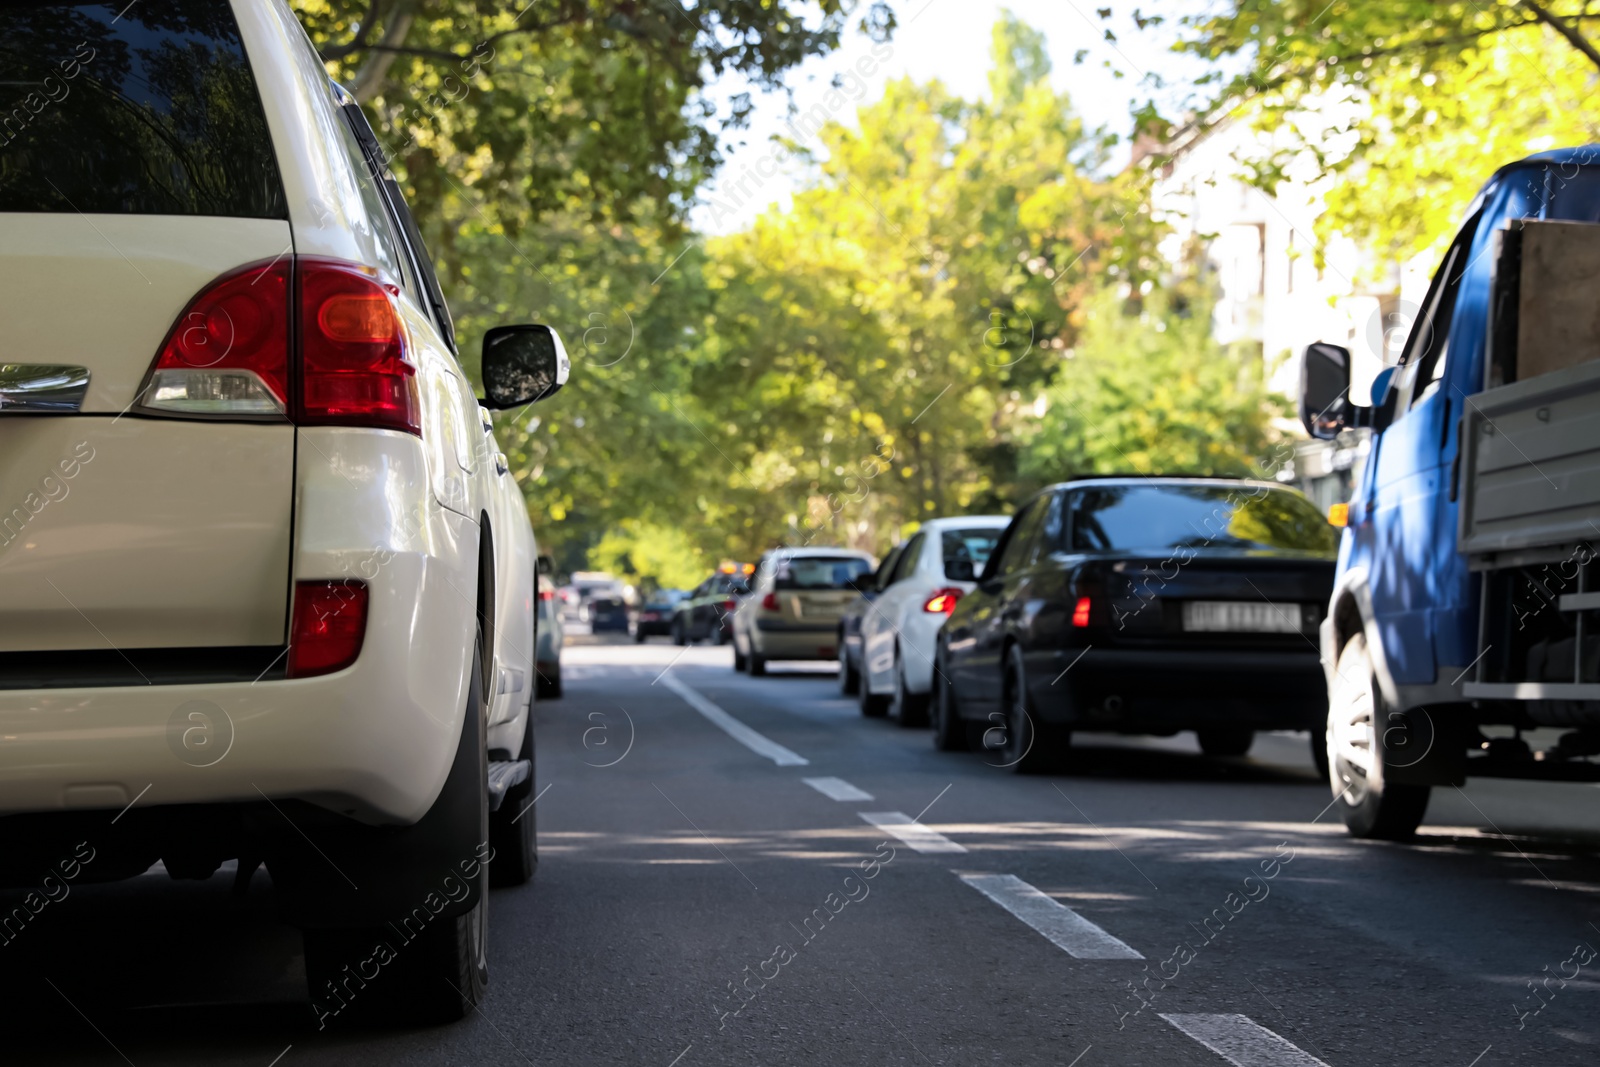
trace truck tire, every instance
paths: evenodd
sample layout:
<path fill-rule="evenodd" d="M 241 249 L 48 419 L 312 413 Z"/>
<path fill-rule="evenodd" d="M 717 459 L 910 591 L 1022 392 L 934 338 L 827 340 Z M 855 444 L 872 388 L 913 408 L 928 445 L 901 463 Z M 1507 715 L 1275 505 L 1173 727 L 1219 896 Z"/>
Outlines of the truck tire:
<path fill-rule="evenodd" d="M 489 836 L 488 783 L 484 689 L 480 669 L 472 669 L 463 734 L 445 789 L 455 791 L 448 798 L 443 794 L 434 804 L 462 802 L 469 791 L 476 797 L 479 810 L 477 839 L 460 842 L 464 871 L 443 870 L 439 877 L 465 878 L 469 869 L 479 886 L 478 902 L 470 911 L 456 916 L 431 918 L 428 898 L 420 899 L 413 918 L 372 928 L 315 928 L 303 930 L 305 968 L 313 1010 L 322 1029 L 334 1016 L 406 1024 L 414 1023 L 441 1024 L 463 1019 L 481 1001 L 488 981 L 486 944 L 487 940 L 488 865 L 481 851 Z M 471 662 L 475 668 L 483 661 L 476 651 Z"/>
<path fill-rule="evenodd" d="M 1426 813 L 1431 787 L 1384 781 L 1381 731 L 1386 720 L 1382 695 L 1376 683 L 1365 635 L 1358 632 L 1348 640 L 1338 659 L 1328 710 L 1327 749 L 1330 785 L 1348 831 L 1353 837 L 1384 840 L 1409 840 Z"/>

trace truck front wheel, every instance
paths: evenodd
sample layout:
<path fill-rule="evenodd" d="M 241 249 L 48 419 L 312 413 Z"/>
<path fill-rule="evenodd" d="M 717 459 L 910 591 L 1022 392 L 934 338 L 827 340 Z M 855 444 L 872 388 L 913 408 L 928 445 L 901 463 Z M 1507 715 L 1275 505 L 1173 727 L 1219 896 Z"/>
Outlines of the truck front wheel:
<path fill-rule="evenodd" d="M 1385 781 L 1382 733 L 1389 728 L 1382 696 L 1377 686 L 1365 635 L 1357 633 L 1346 643 L 1337 662 L 1335 682 L 1330 696 L 1326 737 L 1330 784 L 1348 831 L 1353 837 L 1387 840 L 1409 840 L 1424 817 L 1431 787 Z"/>

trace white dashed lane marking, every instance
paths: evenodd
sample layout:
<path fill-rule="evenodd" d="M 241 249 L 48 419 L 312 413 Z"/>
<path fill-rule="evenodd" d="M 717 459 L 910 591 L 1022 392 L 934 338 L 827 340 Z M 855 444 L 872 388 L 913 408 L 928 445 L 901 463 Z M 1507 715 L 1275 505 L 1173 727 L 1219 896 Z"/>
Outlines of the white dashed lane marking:
<path fill-rule="evenodd" d="M 801 779 L 809 786 L 831 799 L 839 802 L 858 801 L 870 801 L 874 799 L 873 795 L 866 792 L 840 778 L 834 777 L 815 777 Z"/>
<path fill-rule="evenodd" d="M 917 822 L 903 812 L 857 812 L 863 820 L 878 827 L 920 853 L 966 853 L 966 849 L 957 843 Z"/>
<path fill-rule="evenodd" d="M 1161 1018 L 1236 1067 L 1329 1067 L 1325 1062 L 1306 1053 L 1279 1035 L 1241 1014 L 1161 1014 Z"/>
<path fill-rule="evenodd" d="M 804 766 L 809 764 L 808 760 L 782 745 L 766 737 L 737 719 L 714 703 L 670 674 L 664 674 L 659 679 L 659 683 L 677 694 L 699 713 L 734 739 L 762 757 L 770 759 L 778 766 Z"/>
<path fill-rule="evenodd" d="M 1143 959 L 1142 954 L 1095 924 L 1014 875 L 1004 874 L 960 874 L 961 879 L 1073 957 L 1080 959 Z"/>

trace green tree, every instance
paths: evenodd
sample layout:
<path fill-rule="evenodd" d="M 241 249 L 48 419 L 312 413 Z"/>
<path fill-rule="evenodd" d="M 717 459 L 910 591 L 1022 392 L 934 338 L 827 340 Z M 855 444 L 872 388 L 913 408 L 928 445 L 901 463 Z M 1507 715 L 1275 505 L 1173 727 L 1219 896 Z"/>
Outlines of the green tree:
<path fill-rule="evenodd" d="M 1532 151 L 1594 141 L 1600 131 L 1590 106 L 1600 71 L 1600 11 L 1588 0 L 1227 0 L 1220 9 L 1180 19 L 1180 49 L 1216 62 L 1218 71 L 1207 80 L 1213 95 L 1199 122 L 1243 119 L 1264 132 L 1261 153 L 1245 161 L 1254 180 L 1270 191 L 1296 161 L 1310 164 L 1312 176 L 1335 178 L 1319 229 L 1370 240 L 1404 258 L 1436 244 L 1453 232 L 1475 190 L 1495 168 Z"/>
<path fill-rule="evenodd" d="M 771 89 L 796 63 L 836 47 L 853 11 L 861 11 L 859 26 L 880 38 L 892 31 L 894 16 L 880 0 L 701 0 L 689 9 L 675 0 L 545 0 L 504 6 L 480 0 L 296 0 L 297 11 L 334 73 L 369 110 L 414 192 L 431 209 L 421 213 L 426 225 L 446 199 L 461 197 L 454 217 L 480 214 L 513 235 L 544 215 L 561 212 L 613 221 L 645 216 L 677 226 L 700 185 L 720 164 L 720 131 L 743 125 L 752 104 L 742 95 L 721 115 L 702 92 L 713 79 L 735 73 Z M 454 266 L 458 262 L 449 227 L 431 227 L 435 251 Z"/>
<path fill-rule="evenodd" d="M 1262 475 L 1262 464 L 1277 437 L 1271 418 L 1285 414 L 1282 403 L 1267 392 L 1260 357 L 1224 348 L 1211 337 L 1210 301 L 1196 298 L 1181 304 L 1170 292 L 1158 290 L 1142 301 L 1131 302 L 1115 288 L 1106 288 L 1090 301 L 1087 325 L 1077 346 L 1062 360 L 1058 377 L 1042 394 L 1042 412 L 1024 434 L 1020 467 L 1026 476 L 1041 484 L 1089 473 Z"/>
<path fill-rule="evenodd" d="M 1159 271 L 1141 171 L 1100 179 L 1108 145 L 1048 83 L 1049 66 L 1041 36 L 1008 15 L 994 27 L 991 101 L 962 101 L 938 83 L 893 82 L 880 102 L 858 112 L 859 129 L 831 123 L 818 134 L 824 152 L 808 156 L 813 176 L 787 211 L 764 214 L 750 229 L 707 244 L 707 268 L 712 302 L 694 394 L 707 411 L 717 411 L 718 448 L 736 474 L 727 498 L 753 552 L 780 540 L 846 541 L 880 550 L 909 524 L 940 514 L 998 506 L 1014 494 L 1009 442 L 1024 413 L 1018 399 L 1031 398 L 1082 325 L 1081 300 L 1103 278 L 1143 281 Z"/>

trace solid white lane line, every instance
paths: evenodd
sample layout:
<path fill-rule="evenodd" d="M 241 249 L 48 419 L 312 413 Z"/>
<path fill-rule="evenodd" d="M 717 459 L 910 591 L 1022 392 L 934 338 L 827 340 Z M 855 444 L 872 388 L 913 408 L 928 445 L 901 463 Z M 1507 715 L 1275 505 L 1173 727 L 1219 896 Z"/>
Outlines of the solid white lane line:
<path fill-rule="evenodd" d="M 770 759 L 778 766 L 804 766 L 809 764 L 808 760 L 782 745 L 766 737 L 743 723 L 674 676 L 667 674 L 658 679 L 660 683 L 678 695 L 703 716 L 730 736 L 760 756 Z"/>
<path fill-rule="evenodd" d="M 961 879 L 1073 957 L 1080 959 L 1143 959 L 1142 954 L 1069 908 L 1012 874 L 961 874 Z"/>
<path fill-rule="evenodd" d="M 1325 1062 L 1306 1053 L 1276 1033 L 1239 1014 L 1160 1014 L 1164 1020 L 1237 1067 L 1329 1067 Z"/>
<path fill-rule="evenodd" d="M 957 843 L 917 822 L 903 812 L 857 812 L 863 820 L 878 827 L 920 853 L 966 853 L 966 849 Z"/>
<path fill-rule="evenodd" d="M 831 799 L 839 802 L 854 801 L 871 801 L 875 797 L 840 778 L 833 777 L 802 778 L 804 783 Z"/>

